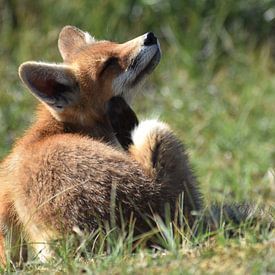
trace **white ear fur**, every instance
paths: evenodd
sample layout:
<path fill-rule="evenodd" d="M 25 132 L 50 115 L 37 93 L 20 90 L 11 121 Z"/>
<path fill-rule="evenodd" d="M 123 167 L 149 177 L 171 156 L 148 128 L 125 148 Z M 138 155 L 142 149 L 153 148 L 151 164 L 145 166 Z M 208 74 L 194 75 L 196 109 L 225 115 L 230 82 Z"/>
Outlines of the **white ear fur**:
<path fill-rule="evenodd" d="M 24 62 L 19 68 L 19 75 L 22 81 L 30 90 L 34 96 L 54 109 L 60 111 L 66 107 L 76 102 L 78 98 L 79 93 L 78 92 L 79 90 L 77 82 L 73 73 L 69 66 L 64 65 L 54 64 L 39 62 Z"/>
<path fill-rule="evenodd" d="M 95 40 L 88 32 L 84 32 L 76 27 L 72 26 L 64 26 L 59 35 L 58 46 L 60 52 L 63 59 L 64 60 L 69 60 L 72 53 L 79 49 L 80 48 L 85 46 L 86 45 L 91 44 L 95 42 Z"/>
<path fill-rule="evenodd" d="M 93 37 L 87 32 L 84 33 L 85 37 L 85 40 L 87 44 L 91 44 L 95 42 L 96 41 L 94 37 Z"/>

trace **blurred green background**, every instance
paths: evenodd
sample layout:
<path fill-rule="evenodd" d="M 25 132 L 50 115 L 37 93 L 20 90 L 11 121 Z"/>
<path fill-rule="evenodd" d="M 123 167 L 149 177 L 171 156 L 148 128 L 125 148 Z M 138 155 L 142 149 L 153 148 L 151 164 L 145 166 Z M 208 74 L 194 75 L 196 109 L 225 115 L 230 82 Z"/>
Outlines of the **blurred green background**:
<path fill-rule="evenodd" d="M 153 31 L 159 37 L 163 53 L 163 58 L 159 66 L 143 89 L 143 93 L 137 97 L 134 107 L 140 117 L 157 116 L 170 124 L 189 149 L 192 163 L 202 185 L 203 192 L 207 200 L 222 200 L 229 197 L 235 200 L 245 199 L 274 202 L 275 188 L 274 172 L 275 162 L 275 18 L 275 0 L 230 0 L 226 1 L 210 0 L 176 0 L 172 1 L 158 0 L 122 0 L 118 1 L 104 0 L 99 1 L 89 0 L 70 1 L 66 0 L 0 0 L 0 74 L 1 78 L 0 93 L 0 158 L 6 155 L 12 144 L 33 119 L 36 102 L 21 84 L 17 74 L 17 68 L 23 61 L 34 60 L 54 62 L 62 62 L 57 47 L 58 33 L 65 24 L 74 25 L 89 32 L 97 38 L 123 42 L 149 31 Z"/>

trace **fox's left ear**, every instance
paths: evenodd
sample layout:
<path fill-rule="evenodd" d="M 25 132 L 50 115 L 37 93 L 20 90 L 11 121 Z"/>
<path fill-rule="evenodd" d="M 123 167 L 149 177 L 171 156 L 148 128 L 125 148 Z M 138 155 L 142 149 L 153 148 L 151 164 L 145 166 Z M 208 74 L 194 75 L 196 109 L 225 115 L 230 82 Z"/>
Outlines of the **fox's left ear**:
<path fill-rule="evenodd" d="M 82 47 L 88 44 L 91 44 L 95 42 L 95 40 L 88 32 L 84 32 L 76 27 L 72 26 L 64 26 L 59 35 L 58 46 L 59 50 L 64 61 L 69 60 L 72 53 Z"/>
<path fill-rule="evenodd" d="M 63 65 L 54 64 L 38 62 L 24 62 L 19 68 L 19 75 L 24 84 L 29 88 L 33 95 L 39 99 L 39 100 L 58 112 L 62 111 L 65 107 L 73 105 L 78 102 L 79 96 L 79 87 L 76 79 L 73 72 L 69 66 Z"/>

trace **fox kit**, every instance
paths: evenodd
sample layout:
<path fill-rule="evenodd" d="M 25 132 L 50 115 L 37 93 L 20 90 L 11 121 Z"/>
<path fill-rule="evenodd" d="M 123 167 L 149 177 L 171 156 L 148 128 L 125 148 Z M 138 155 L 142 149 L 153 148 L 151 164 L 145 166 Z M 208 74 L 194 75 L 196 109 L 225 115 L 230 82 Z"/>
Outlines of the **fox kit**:
<path fill-rule="evenodd" d="M 61 65 L 38 62 L 27 62 L 22 64 L 19 69 L 20 78 L 40 102 L 36 120 L 21 139 L 16 142 L 11 152 L 0 165 L 0 264 L 6 265 L 5 248 L 5 236 L 8 231 L 13 230 L 12 242 L 16 243 L 22 235 L 43 262 L 51 255 L 49 243 L 73 232 L 75 228 L 91 232 L 114 215 L 117 225 L 120 221 L 121 211 L 125 220 L 135 217 L 135 232 L 142 233 L 149 229 L 147 220 L 156 215 L 164 218 L 169 203 L 171 214 L 175 213 L 176 202 L 179 195 L 183 194 L 183 213 L 191 227 L 195 219 L 193 213 L 200 212 L 203 208 L 202 198 L 195 178 L 189 166 L 188 159 L 183 146 L 167 125 L 156 120 L 143 121 L 139 123 L 135 114 L 128 105 L 138 87 L 157 65 L 161 55 L 158 41 L 153 33 L 148 33 L 122 44 L 106 41 L 97 41 L 87 33 L 71 26 L 65 26 L 59 36 L 58 46 L 64 61 Z M 226 205 L 222 207 L 211 207 L 210 215 L 202 218 L 208 226 L 213 227 L 225 216 L 237 224 L 253 214 L 253 208 L 247 205 Z"/>
<path fill-rule="evenodd" d="M 111 207 L 111 196 L 115 192 L 115 217 L 119 220 L 121 208 L 125 218 L 135 215 L 137 232 L 144 232 L 147 228 L 144 218 L 156 215 L 164 216 L 165 204 L 169 203 L 172 211 L 178 196 L 184 192 L 184 214 L 191 224 L 193 219 L 191 212 L 200 210 L 202 206 L 201 198 L 196 181 L 189 167 L 184 148 L 167 125 L 155 120 L 142 121 L 132 132 L 131 138 L 122 131 L 116 135 L 113 129 L 115 118 L 108 110 L 113 103 L 113 98 L 119 96 L 129 103 L 134 95 L 136 89 L 158 64 L 161 55 L 158 41 L 153 33 L 148 33 L 122 44 L 106 41 L 97 41 L 87 33 L 71 26 L 65 26 L 60 33 L 58 44 L 64 63 L 56 64 L 37 62 L 27 62 L 22 64 L 19 69 L 20 78 L 36 98 L 40 101 L 36 120 L 21 139 L 16 142 L 11 152 L 2 163 L 0 169 L 0 260 L 5 264 L 4 238 L 7 230 L 12 229 L 27 240 L 43 261 L 51 254 L 47 243 L 72 232 L 75 227 L 84 230 L 91 231 L 97 228 L 99 223 L 110 219 Z M 129 123 L 134 125 L 138 122 L 134 119 Z"/>

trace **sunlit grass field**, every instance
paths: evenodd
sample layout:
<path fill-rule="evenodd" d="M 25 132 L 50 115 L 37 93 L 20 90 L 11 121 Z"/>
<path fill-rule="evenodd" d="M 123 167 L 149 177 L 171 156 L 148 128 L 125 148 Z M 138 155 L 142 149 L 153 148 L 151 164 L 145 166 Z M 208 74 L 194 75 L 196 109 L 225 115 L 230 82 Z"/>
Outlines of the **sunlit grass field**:
<path fill-rule="evenodd" d="M 36 1 L 25 0 L 21 1 L 5 1 L 0 8 L 0 121 L 0 153 L 1 159 L 8 153 L 14 141 L 21 135 L 34 118 L 36 101 L 21 84 L 17 74 L 17 68 L 24 61 L 33 60 L 61 62 L 57 47 L 58 33 L 65 24 L 75 25 L 90 32 L 99 39 L 108 39 L 123 42 L 149 31 L 154 31 L 161 43 L 163 55 L 162 61 L 136 98 L 133 107 L 140 118 L 157 117 L 169 123 L 188 148 L 192 164 L 197 174 L 206 203 L 232 201 L 236 202 L 247 201 L 274 207 L 275 195 L 275 41 L 275 1 L 269 1 L 161 1 L 93 1 Z M 40 272 L 50 273 L 55 272 L 76 274 L 81 272 L 111 274 L 203 274 L 207 273 L 242 274 L 258 274 L 275 273 L 275 249 L 274 232 L 245 229 L 233 239 L 226 237 L 223 228 L 214 234 L 193 238 L 189 235 L 181 235 L 180 241 L 165 227 L 160 238 L 167 244 L 161 249 L 148 250 L 140 246 L 132 253 L 133 240 L 122 235 L 115 240 L 109 236 L 99 242 L 108 250 L 96 250 L 83 259 L 71 251 L 69 241 L 58 250 L 58 256 L 50 263 L 40 265 L 34 256 L 22 268 L 10 266 L 6 272 L 12 272 L 16 269 L 31 273 Z"/>

